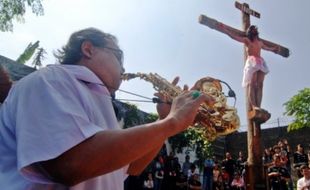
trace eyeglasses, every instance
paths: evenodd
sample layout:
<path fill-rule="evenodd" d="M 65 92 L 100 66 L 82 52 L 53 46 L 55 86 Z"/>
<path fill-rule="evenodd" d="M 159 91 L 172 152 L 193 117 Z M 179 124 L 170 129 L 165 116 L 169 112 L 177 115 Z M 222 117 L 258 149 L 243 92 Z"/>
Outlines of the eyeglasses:
<path fill-rule="evenodd" d="M 108 47 L 103 47 L 110 50 L 111 50 L 121 65 L 123 65 L 123 51 L 119 49 Z"/>

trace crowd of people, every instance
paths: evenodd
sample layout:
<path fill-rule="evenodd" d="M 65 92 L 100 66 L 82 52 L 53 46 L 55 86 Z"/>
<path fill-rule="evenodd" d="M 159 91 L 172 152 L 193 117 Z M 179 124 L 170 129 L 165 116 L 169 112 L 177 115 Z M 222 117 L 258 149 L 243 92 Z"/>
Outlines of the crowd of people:
<path fill-rule="evenodd" d="M 185 155 L 185 160 L 182 164 L 172 151 L 169 155 L 162 154 L 157 157 L 147 170 L 146 174 L 141 176 L 140 182 L 133 184 L 136 190 L 138 186 L 142 189 L 165 190 L 190 190 L 194 189 L 209 190 L 246 190 L 246 169 L 247 159 L 242 151 L 240 151 L 237 158 L 233 158 L 230 152 L 226 152 L 224 160 L 219 160 L 214 157 L 205 159 L 203 167 L 198 169 L 199 166 L 193 161 L 191 161 L 190 155 Z M 286 139 L 279 141 L 277 144 L 269 148 L 265 148 L 262 159 L 266 175 L 266 184 L 269 189 L 275 190 L 279 189 L 283 190 L 293 189 L 297 186 L 297 190 L 305 190 L 310 189 L 310 172 L 309 168 L 310 150 L 306 153 L 302 144 L 298 144 L 293 152 Z M 151 186 L 149 185 L 152 180 Z"/>
<path fill-rule="evenodd" d="M 267 168 L 267 172 L 269 180 L 269 184 L 272 189 L 293 189 L 294 184 L 298 184 L 298 180 L 300 180 L 304 175 L 303 169 L 309 168 L 310 152 L 310 148 L 307 154 L 302 144 L 298 144 L 294 150 L 292 150 L 287 140 L 281 140 L 275 145 L 273 147 L 265 148 L 263 158 L 263 162 L 266 168 Z M 298 190 L 302 189 L 307 190 L 310 185 L 309 177 L 305 177 L 308 179 L 307 185 L 304 187 L 296 185 Z"/>
<path fill-rule="evenodd" d="M 224 160 L 219 161 L 214 157 L 206 159 L 202 168 L 199 169 L 197 164 L 191 161 L 190 155 L 185 155 L 185 160 L 182 164 L 172 151 L 169 155 L 159 155 L 147 169 L 145 173 L 138 178 L 127 180 L 127 190 L 136 189 L 171 190 L 206 190 L 213 189 L 217 190 L 226 189 L 240 190 L 245 189 L 245 185 L 243 177 L 245 168 L 246 159 L 241 151 L 237 160 L 234 160 L 228 151 Z"/>

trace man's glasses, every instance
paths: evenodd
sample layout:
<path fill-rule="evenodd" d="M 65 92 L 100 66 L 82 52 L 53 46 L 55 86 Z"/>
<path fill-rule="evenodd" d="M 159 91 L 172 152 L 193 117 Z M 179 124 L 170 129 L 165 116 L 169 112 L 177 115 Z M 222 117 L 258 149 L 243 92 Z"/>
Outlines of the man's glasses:
<path fill-rule="evenodd" d="M 123 65 L 123 51 L 119 49 L 108 47 L 103 47 L 110 50 L 111 50 L 121 65 Z"/>

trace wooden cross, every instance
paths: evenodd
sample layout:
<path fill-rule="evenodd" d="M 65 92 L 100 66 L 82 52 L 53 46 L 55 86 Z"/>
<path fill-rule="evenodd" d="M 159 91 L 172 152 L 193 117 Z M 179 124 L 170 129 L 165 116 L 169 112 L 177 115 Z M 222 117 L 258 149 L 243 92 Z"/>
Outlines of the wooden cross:
<path fill-rule="evenodd" d="M 246 171 L 246 188 L 252 190 L 263 189 L 267 189 L 266 185 L 267 185 L 266 181 L 267 177 L 263 167 L 262 159 L 261 136 L 261 129 L 260 124 L 267 121 L 270 117 L 270 114 L 265 110 L 254 112 L 250 110 L 250 102 L 247 96 L 246 101 L 247 116 L 248 126 L 247 138 L 248 144 L 248 157 Z M 227 31 L 241 37 L 246 37 L 246 31 L 250 25 L 250 15 L 260 18 L 260 13 L 250 9 L 248 4 L 244 3 L 235 2 L 235 7 L 241 11 L 242 15 L 243 31 L 234 28 L 224 24 L 204 15 L 200 15 L 199 19 L 199 23 L 200 23 L 218 31 L 224 33 Z M 288 57 L 290 53 L 289 54 L 289 49 L 280 45 L 260 38 L 261 41 L 267 46 L 271 48 L 277 47 L 280 51 L 274 52 L 284 57 Z M 244 45 L 244 59 L 246 62 L 247 56 L 245 49 L 246 47 Z M 223 29 L 225 27 L 226 31 Z"/>

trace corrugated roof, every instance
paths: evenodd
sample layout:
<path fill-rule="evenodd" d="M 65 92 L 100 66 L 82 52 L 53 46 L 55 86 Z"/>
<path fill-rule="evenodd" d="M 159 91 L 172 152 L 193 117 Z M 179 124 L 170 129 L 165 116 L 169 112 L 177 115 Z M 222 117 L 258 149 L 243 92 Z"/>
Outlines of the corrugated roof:
<path fill-rule="evenodd" d="M 0 55 L 0 65 L 4 67 L 8 72 L 10 76 L 13 81 L 16 81 L 27 75 L 32 72 L 36 70 L 36 69 L 23 64 L 17 63 L 17 62 L 6 57 Z"/>

